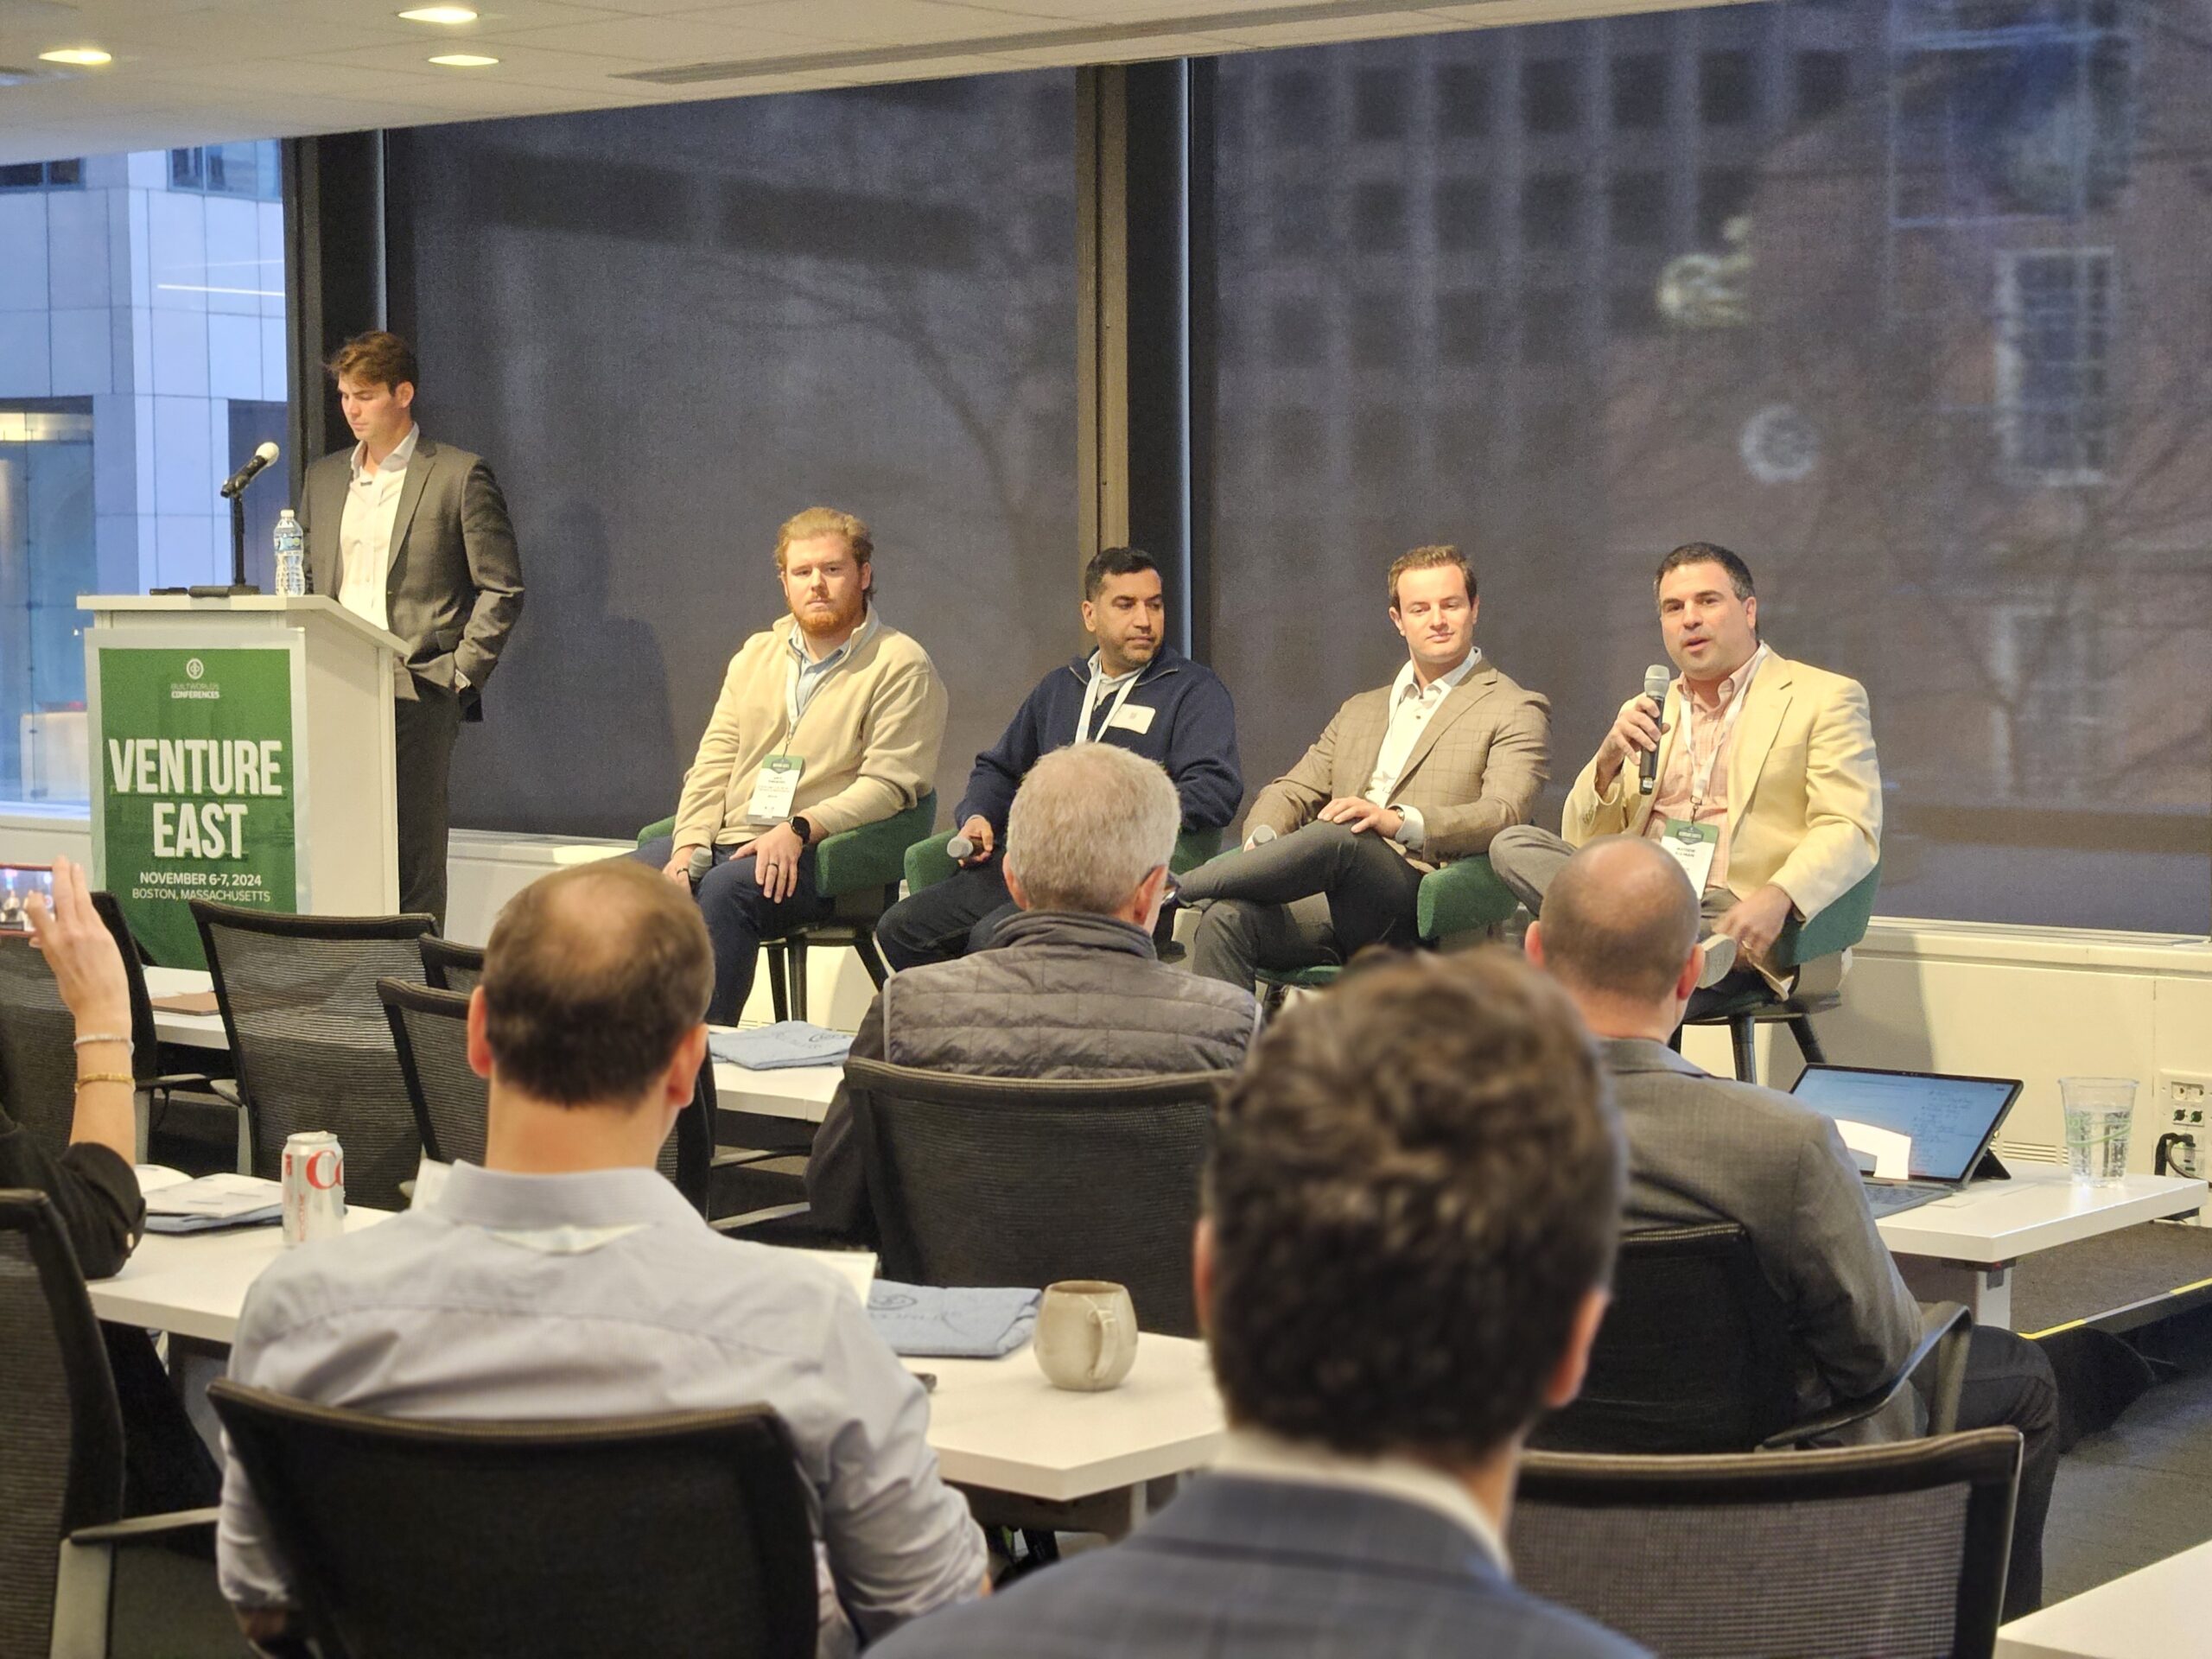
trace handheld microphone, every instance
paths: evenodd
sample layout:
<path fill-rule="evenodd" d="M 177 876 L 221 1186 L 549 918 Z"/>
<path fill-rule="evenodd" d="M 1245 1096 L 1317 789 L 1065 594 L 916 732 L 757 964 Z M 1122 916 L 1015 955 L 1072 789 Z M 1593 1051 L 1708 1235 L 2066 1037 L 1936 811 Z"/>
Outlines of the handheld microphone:
<path fill-rule="evenodd" d="M 711 847 L 701 847 L 694 849 L 687 865 L 687 876 L 690 887 L 696 890 L 705 874 L 712 869 L 713 855 Z"/>
<path fill-rule="evenodd" d="M 963 835 L 957 834 L 947 842 L 946 852 L 957 862 L 964 862 L 974 855 L 976 849 L 974 842 Z"/>
<path fill-rule="evenodd" d="M 244 466 L 224 483 L 219 491 L 220 499 L 228 499 L 237 497 L 258 474 L 276 460 L 280 453 L 278 445 L 274 441 L 263 442 Z"/>
<path fill-rule="evenodd" d="M 1255 849 L 1278 839 L 1278 832 L 1271 826 L 1263 824 L 1254 830 L 1248 837 L 1248 847 Z"/>
<path fill-rule="evenodd" d="M 1671 668 L 1662 664 L 1652 664 L 1647 668 L 1643 688 L 1643 696 L 1652 700 L 1660 710 L 1663 711 L 1666 696 L 1673 677 Z M 1657 752 L 1656 747 L 1641 753 L 1639 766 L 1639 791 L 1644 795 L 1653 794 L 1656 785 Z"/>

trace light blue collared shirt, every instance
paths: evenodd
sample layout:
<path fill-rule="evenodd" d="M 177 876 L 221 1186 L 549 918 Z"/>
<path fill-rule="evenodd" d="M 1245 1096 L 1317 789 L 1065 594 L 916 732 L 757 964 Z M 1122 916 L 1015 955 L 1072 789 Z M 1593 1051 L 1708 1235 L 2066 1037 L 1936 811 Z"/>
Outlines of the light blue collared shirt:
<path fill-rule="evenodd" d="M 839 666 L 849 661 L 876 622 L 874 606 L 870 601 L 859 624 L 838 647 L 817 662 L 806 647 L 804 632 L 795 620 L 786 639 L 792 660 L 789 686 L 790 724 L 794 729 L 818 691 Z"/>
<path fill-rule="evenodd" d="M 1401 669 L 1393 683 L 1386 732 L 1366 798 L 1378 804 L 1388 805 L 1427 722 L 1446 698 L 1482 664 L 1480 647 L 1471 647 L 1466 658 L 1449 671 L 1421 687 L 1410 660 Z M 1410 850 L 1420 851 L 1425 847 L 1425 821 L 1420 809 L 1401 803 L 1396 808 L 1403 822 L 1394 839 Z"/>
<path fill-rule="evenodd" d="M 985 1572 L 985 1546 L 964 1500 L 939 1480 L 923 1389 L 874 1333 L 861 1305 L 836 1274 L 802 1258 L 715 1234 L 666 1179 L 649 1168 L 525 1176 L 458 1164 L 432 1204 L 370 1229 L 289 1251 L 251 1286 L 234 1340 L 229 1375 L 239 1382 L 333 1406 L 404 1417 L 541 1420 L 705 1409 L 761 1402 L 789 1426 L 836 1592 L 870 1638 L 918 1614 L 976 1595 Z M 290 1603 L 289 1580 L 237 1460 L 226 1456 L 218 1554 L 223 1593 L 241 1606 Z M 823 1652 L 849 1651 L 851 1631 L 825 1597 Z"/>

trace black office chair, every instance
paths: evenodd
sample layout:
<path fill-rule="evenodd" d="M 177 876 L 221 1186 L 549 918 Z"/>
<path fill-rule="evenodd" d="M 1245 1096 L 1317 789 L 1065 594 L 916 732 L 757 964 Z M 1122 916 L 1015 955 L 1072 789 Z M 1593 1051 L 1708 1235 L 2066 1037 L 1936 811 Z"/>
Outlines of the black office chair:
<path fill-rule="evenodd" d="M 1955 1425 L 1972 1321 L 1963 1306 L 1944 1303 L 1927 1311 L 1920 1338 L 1892 1376 L 1873 1391 L 1808 1415 L 1796 1400 L 1793 1342 L 1784 1307 L 1765 1277 L 1745 1229 L 1732 1223 L 1629 1233 L 1622 1239 L 1613 1275 L 1612 1297 L 1578 1400 L 1539 1424 L 1529 1442 L 1548 1450 L 1620 1453 L 1718 1453 L 1780 1449 L 1817 1443 L 1883 1409 L 1933 1353 L 1936 1361 L 1929 1433 L 1947 1435 Z"/>
<path fill-rule="evenodd" d="M 485 958 L 485 947 L 458 944 L 426 932 L 418 941 L 425 982 L 435 988 L 467 995 L 480 979 Z"/>
<path fill-rule="evenodd" d="M 613 1654 L 723 1655 L 736 1659 L 806 1659 L 815 1652 L 817 1613 L 815 1559 L 807 1500 L 788 1431 L 766 1406 L 568 1422 L 410 1421 L 326 1408 L 218 1379 L 209 1395 L 298 1586 L 304 1620 L 323 1659 L 376 1659 L 436 1654 L 449 1659 L 596 1659 Z"/>
<path fill-rule="evenodd" d="M 1668 1659 L 1770 1659 L 1781 1655 L 1820 1655 L 1825 1659 L 1986 1659 L 1993 1652 L 2006 1574 L 2021 1447 L 2018 1431 L 2005 1427 L 1924 1440 L 1795 1454 L 1669 1458 L 1529 1455 L 1521 1466 L 1508 1544 L 1519 1587 L 1583 1613 Z"/>
<path fill-rule="evenodd" d="M 286 1139 L 294 1132 L 327 1130 L 338 1135 L 345 1154 L 348 1199 L 373 1207 L 404 1208 L 403 1182 L 412 1181 L 421 1144 L 391 1031 L 374 987 L 381 976 L 415 980 L 422 971 L 417 939 L 435 924 L 426 914 L 360 918 L 293 915 L 196 899 L 191 900 L 248 1114 L 254 1174 L 276 1178 Z"/>
<path fill-rule="evenodd" d="M 0 934 L 0 1100 L 12 1117 L 50 1153 L 58 1156 L 68 1144 L 74 1112 L 75 1026 L 44 957 L 23 935 Z M 163 1074 L 160 1069 L 160 1046 L 137 944 L 113 895 L 99 891 L 91 895 L 92 905 L 115 938 L 124 963 L 130 1012 L 131 1069 L 138 1092 L 157 1102 L 174 1090 L 214 1091 L 209 1077 L 199 1073 Z"/>
<path fill-rule="evenodd" d="M 41 1192 L 0 1190 L 0 1655 L 105 1654 L 118 1586 L 118 1555 L 127 1548 L 160 1544 L 199 1531 L 205 1548 L 218 1512 L 212 1508 L 124 1520 L 124 1458 L 123 1423 L 103 1342 L 72 1248 L 49 1200 Z M 212 1568 L 205 1573 L 204 1599 L 220 1601 Z"/>
<path fill-rule="evenodd" d="M 469 1065 L 467 1052 L 467 995 L 386 977 L 375 985 L 395 1046 L 423 1152 L 435 1161 L 483 1164 L 487 1135 L 488 1084 Z M 710 1058 L 702 1065 L 692 1105 L 681 1114 L 659 1153 L 657 1167 L 703 1216 L 709 1213 L 710 1170 L 727 1162 L 750 1161 L 747 1154 L 720 1153 L 713 1141 L 716 1107 Z"/>
<path fill-rule="evenodd" d="M 1128 1287 L 1141 1329 L 1186 1337 L 1198 1334 L 1191 1288 L 1191 1242 L 1222 1073 L 1207 1072 L 1098 1081 L 1036 1080 L 968 1077 L 852 1058 L 845 1071 L 887 1280 L 933 1286 L 1042 1286 L 1064 1279 L 1102 1279 Z"/>

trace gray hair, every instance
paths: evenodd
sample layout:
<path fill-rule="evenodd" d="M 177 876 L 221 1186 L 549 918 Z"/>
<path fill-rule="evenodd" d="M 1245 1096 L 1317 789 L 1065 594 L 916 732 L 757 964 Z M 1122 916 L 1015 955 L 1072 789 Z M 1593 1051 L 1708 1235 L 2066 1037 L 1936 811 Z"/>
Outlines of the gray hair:
<path fill-rule="evenodd" d="M 1114 745 L 1093 742 L 1052 752 L 1035 763 L 1016 793 L 1007 820 L 1006 859 L 1033 908 L 1110 914 L 1126 902 L 1152 870 L 1169 863 L 1180 824 L 1180 804 L 1173 785 L 1160 765 Z"/>

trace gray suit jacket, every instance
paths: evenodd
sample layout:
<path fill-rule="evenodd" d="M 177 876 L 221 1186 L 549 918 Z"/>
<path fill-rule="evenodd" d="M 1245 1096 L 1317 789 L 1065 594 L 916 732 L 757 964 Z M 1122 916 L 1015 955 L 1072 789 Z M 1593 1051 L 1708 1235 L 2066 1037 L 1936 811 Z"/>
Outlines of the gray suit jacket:
<path fill-rule="evenodd" d="M 1082 1554 L 987 1599 L 937 1611 L 905 1626 L 869 1652 L 888 1659 L 1634 1659 L 1644 1651 L 1623 1637 L 1516 1588 L 1467 1533 L 1443 1516 L 1411 1503 L 1357 1490 L 1216 1475 L 1204 1478 L 1120 1545 Z"/>
<path fill-rule="evenodd" d="M 488 466 L 479 457 L 419 434 L 398 501 L 386 588 L 390 631 L 405 642 L 407 674 L 397 677 L 397 695 L 413 699 L 417 679 L 453 690 L 457 670 L 470 683 L 461 695 L 465 718 L 481 718 L 476 704 L 523 605 L 524 588 L 515 537 L 502 493 Z M 305 531 L 309 591 L 337 598 L 342 580 L 340 530 L 350 478 L 352 448 L 321 458 L 304 474 L 298 516 Z"/>
<path fill-rule="evenodd" d="M 1860 1178 L 1831 1120 L 1776 1090 L 1712 1077 L 1656 1040 L 1614 1039 L 1601 1045 L 1630 1146 L 1630 1173 L 1624 1224 L 1630 1230 L 1731 1221 L 1745 1227 L 1769 1281 L 1788 1310 L 1802 1357 L 1798 1397 L 1809 1411 L 1872 1389 L 1888 1378 L 1920 1336 L 1920 1312 L 1874 1226 Z M 1877 1439 L 1916 1433 L 1916 1395 L 1907 1389 L 1869 1431 Z"/>
<path fill-rule="evenodd" d="M 1484 851 L 1498 830 L 1526 822 L 1548 772 L 1548 705 L 1546 697 L 1521 687 L 1485 658 L 1442 702 L 1416 741 L 1387 805 L 1411 804 L 1423 815 L 1424 844 L 1418 854 L 1389 843 L 1423 870 Z M 1364 798 L 1388 731 L 1392 687 L 1387 684 L 1347 700 L 1297 765 L 1260 792 L 1247 815 L 1246 833 L 1264 823 L 1283 836 L 1311 821 L 1332 798 Z"/>

